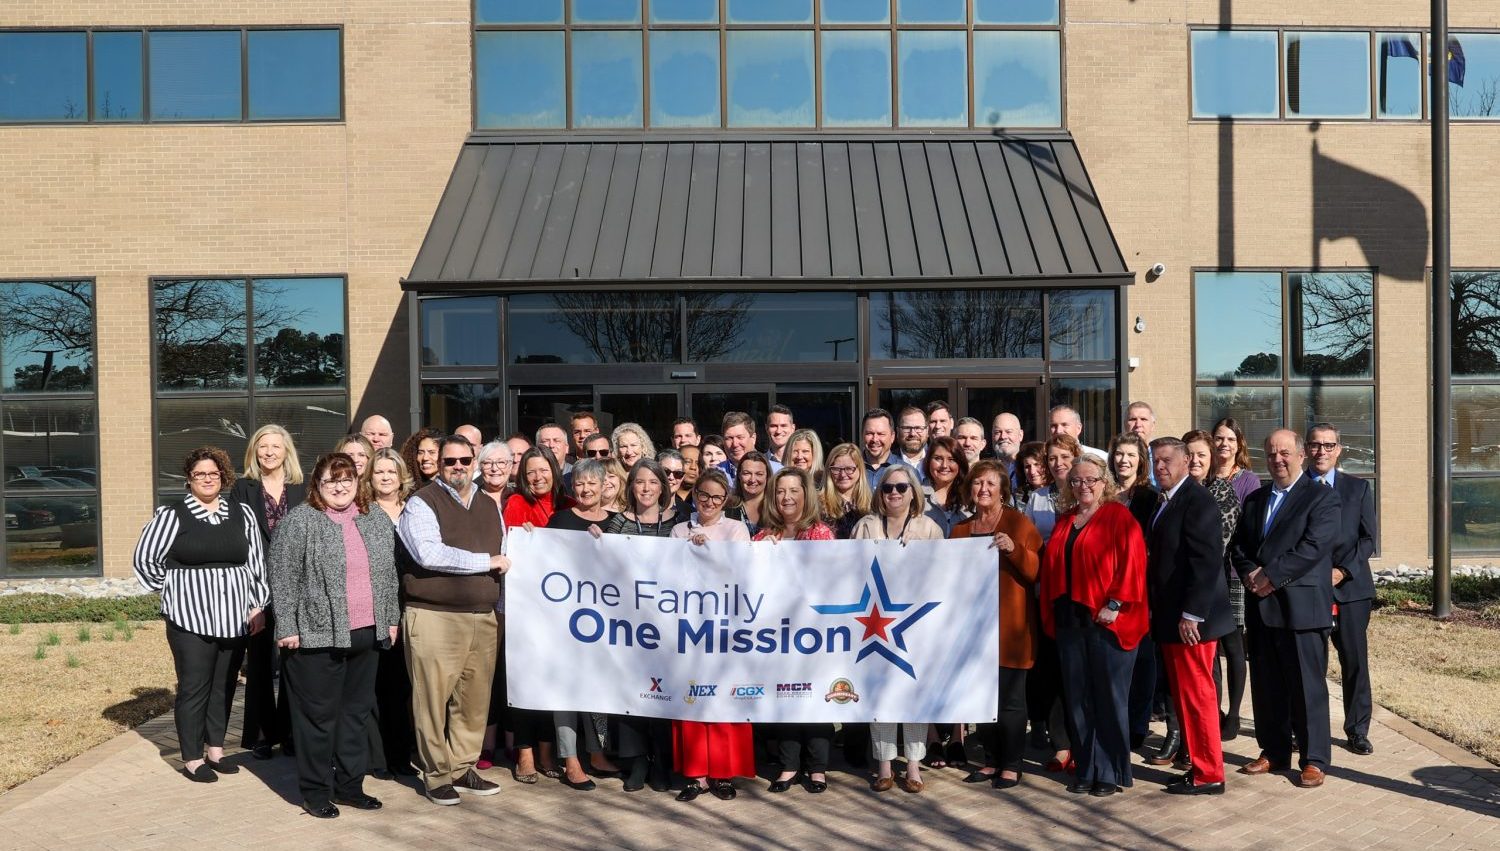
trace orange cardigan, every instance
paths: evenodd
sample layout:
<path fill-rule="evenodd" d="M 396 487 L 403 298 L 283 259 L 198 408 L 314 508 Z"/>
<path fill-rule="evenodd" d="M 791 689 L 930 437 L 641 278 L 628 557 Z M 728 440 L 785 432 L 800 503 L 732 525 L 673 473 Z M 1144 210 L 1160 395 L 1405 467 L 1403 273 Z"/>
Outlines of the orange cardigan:
<path fill-rule="evenodd" d="M 1149 627 L 1146 588 L 1146 548 L 1139 524 L 1124 504 L 1112 501 L 1100 506 L 1080 532 L 1074 546 L 1073 599 L 1095 613 L 1112 597 L 1123 604 L 1114 622 L 1106 628 L 1114 632 L 1123 650 L 1135 648 Z M 1054 601 L 1066 593 L 1065 549 L 1068 536 L 1077 513 L 1075 509 L 1059 516 L 1044 553 L 1040 583 L 1040 612 L 1042 625 L 1048 635 L 1055 637 Z"/>
<path fill-rule="evenodd" d="M 1040 567 L 1040 553 L 1043 543 L 1040 533 L 1035 526 L 1022 512 L 1005 507 L 995 530 L 1009 535 L 1016 545 L 1016 549 L 1008 555 L 997 550 L 1000 571 L 998 608 L 1000 629 L 999 648 L 1000 667 L 1029 670 L 1034 665 L 1037 627 L 1035 612 L 1028 593 L 1037 580 Z M 955 539 L 973 537 L 973 517 L 954 525 L 949 537 Z"/>

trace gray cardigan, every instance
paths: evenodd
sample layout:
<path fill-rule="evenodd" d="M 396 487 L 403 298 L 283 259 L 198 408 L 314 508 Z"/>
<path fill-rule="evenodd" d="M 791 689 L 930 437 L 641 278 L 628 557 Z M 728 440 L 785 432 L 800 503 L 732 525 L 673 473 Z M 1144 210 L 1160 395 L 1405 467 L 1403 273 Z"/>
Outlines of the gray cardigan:
<path fill-rule="evenodd" d="M 321 511 L 305 503 L 294 507 L 276 526 L 267 563 L 275 615 L 274 635 L 277 640 L 297 635 L 303 648 L 350 647 L 346 584 L 346 567 L 343 532 L 338 525 Z M 368 555 L 373 594 L 377 645 L 389 646 L 389 627 L 399 625 L 398 576 L 395 564 L 395 528 L 388 516 L 377 508 L 356 517 L 355 526 L 363 538 Z"/>

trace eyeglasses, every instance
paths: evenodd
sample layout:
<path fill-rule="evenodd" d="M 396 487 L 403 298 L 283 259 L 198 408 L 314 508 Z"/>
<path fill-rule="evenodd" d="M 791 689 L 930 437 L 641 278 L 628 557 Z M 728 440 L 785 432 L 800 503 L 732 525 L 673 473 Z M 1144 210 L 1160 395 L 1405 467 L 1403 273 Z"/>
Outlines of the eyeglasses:
<path fill-rule="evenodd" d="M 928 428 L 924 425 L 911 426 L 909 425 L 904 425 L 900 427 L 901 431 L 909 433 L 914 433 L 924 431 Z"/>
<path fill-rule="evenodd" d="M 1341 445 L 1336 442 L 1306 442 L 1306 448 L 1311 451 L 1321 451 L 1325 452 L 1334 450 Z"/>
<path fill-rule="evenodd" d="M 1091 488 L 1105 480 L 1100 477 L 1084 477 L 1082 478 L 1070 478 L 1067 480 L 1070 486 L 1077 488 L 1082 487 Z"/>
<path fill-rule="evenodd" d="M 910 484 L 902 482 L 903 483 L 887 483 L 880 485 L 881 494 L 905 494 L 910 488 Z"/>
<path fill-rule="evenodd" d="M 336 479 L 326 478 L 320 479 L 319 485 L 332 488 L 344 488 L 353 487 L 355 479 L 345 477 Z"/>
<path fill-rule="evenodd" d="M 675 470 L 667 469 L 663 471 L 667 477 L 673 479 L 681 479 L 685 477 L 685 470 Z"/>
<path fill-rule="evenodd" d="M 700 491 L 695 491 L 694 496 L 695 502 L 700 505 L 715 506 L 723 503 L 727 500 L 727 495 L 713 495 Z"/>
<path fill-rule="evenodd" d="M 835 476 L 844 477 L 853 476 L 858 472 L 858 468 L 853 466 L 834 466 L 829 468 L 829 472 Z"/>
<path fill-rule="evenodd" d="M 443 466 L 447 467 L 458 466 L 467 466 L 471 464 L 473 460 L 473 455 L 462 457 L 446 457 L 442 459 Z"/>
<path fill-rule="evenodd" d="M 591 458 L 601 459 L 609 457 L 611 451 L 608 447 L 601 449 L 586 449 L 584 452 L 585 456 Z"/>
<path fill-rule="evenodd" d="M 217 479 L 221 479 L 223 475 L 218 471 L 198 471 L 190 474 L 190 478 L 195 480 L 204 481 Z"/>
<path fill-rule="evenodd" d="M 480 465 L 483 470 L 502 470 L 508 468 L 510 462 L 503 460 L 485 460 Z"/>

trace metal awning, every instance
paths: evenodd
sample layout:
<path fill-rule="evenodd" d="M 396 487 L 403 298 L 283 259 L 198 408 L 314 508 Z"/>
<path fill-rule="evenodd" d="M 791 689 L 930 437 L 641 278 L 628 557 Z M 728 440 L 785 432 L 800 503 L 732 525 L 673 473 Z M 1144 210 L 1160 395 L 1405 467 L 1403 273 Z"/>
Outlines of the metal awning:
<path fill-rule="evenodd" d="M 906 286 L 939 280 L 959 285 L 1047 284 L 1125 285 L 1132 280 L 1074 142 L 1067 133 L 1030 135 L 880 135 L 845 137 L 811 134 L 730 139 L 720 135 L 676 138 L 639 134 L 630 137 L 473 135 L 466 141 L 410 274 L 401 284 L 406 290 L 527 289 L 557 285 L 594 288 L 634 284 L 774 288 Z"/>

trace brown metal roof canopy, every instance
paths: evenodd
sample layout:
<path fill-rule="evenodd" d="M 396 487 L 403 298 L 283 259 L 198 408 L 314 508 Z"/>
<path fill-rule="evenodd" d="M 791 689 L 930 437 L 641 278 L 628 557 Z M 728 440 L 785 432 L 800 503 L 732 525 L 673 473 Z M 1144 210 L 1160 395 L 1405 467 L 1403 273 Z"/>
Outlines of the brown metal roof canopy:
<path fill-rule="evenodd" d="M 635 283 L 688 287 L 821 288 L 902 286 L 937 279 L 974 286 L 1020 283 L 1121 285 L 1133 282 L 1074 142 L 1066 132 L 1026 136 L 898 135 L 835 137 L 822 134 L 741 138 L 634 136 L 471 136 L 464 145 L 409 277 L 401 283 L 406 290 L 535 289 L 541 284 L 593 288 Z"/>

